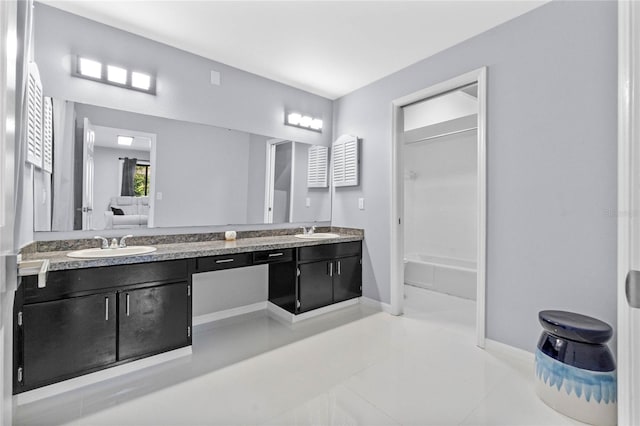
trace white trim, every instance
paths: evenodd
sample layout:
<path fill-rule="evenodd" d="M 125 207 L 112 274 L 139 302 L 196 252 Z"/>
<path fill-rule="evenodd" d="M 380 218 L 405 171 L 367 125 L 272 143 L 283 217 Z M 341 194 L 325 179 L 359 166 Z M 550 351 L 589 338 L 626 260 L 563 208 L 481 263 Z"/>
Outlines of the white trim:
<path fill-rule="evenodd" d="M 477 71 L 478 96 L 477 165 L 477 270 L 476 318 L 476 345 L 484 349 L 486 336 L 486 253 L 487 195 L 487 181 L 486 130 L 487 108 L 487 69 L 483 67 Z"/>
<path fill-rule="evenodd" d="M 506 355 L 507 356 L 523 362 L 534 363 L 535 359 L 535 354 L 531 352 L 487 338 L 485 341 L 485 349 L 489 352 L 496 354 Z M 533 371 L 532 376 L 533 378 Z"/>
<path fill-rule="evenodd" d="M 273 209 L 274 195 L 275 165 L 275 155 L 276 145 L 287 142 L 289 140 L 281 139 L 271 139 L 266 142 L 265 173 L 265 187 L 264 210 L 264 223 L 269 224 L 273 223 Z"/>
<path fill-rule="evenodd" d="M 386 313 L 393 314 L 391 305 L 377 300 L 362 296 L 361 298 L 360 296 L 360 303 L 364 305 L 376 308 Z"/>
<path fill-rule="evenodd" d="M 157 155 L 156 134 L 151 134 L 151 140 L 149 164 L 151 169 L 151 172 L 149 177 L 150 181 L 149 190 L 149 211 L 147 225 L 148 228 L 155 228 L 155 220 L 156 188 Z"/>
<path fill-rule="evenodd" d="M 476 343 L 481 349 L 485 346 L 486 328 L 486 195 L 486 138 L 487 98 L 486 79 L 487 73 L 486 66 L 472 71 L 392 101 L 392 168 L 391 173 L 392 187 L 391 220 L 391 290 L 390 294 L 391 312 L 395 315 L 403 314 L 404 292 L 403 254 L 404 250 L 404 225 L 400 222 L 404 215 L 403 209 L 404 195 L 403 162 L 402 107 L 418 101 L 450 91 L 469 84 L 478 83 L 478 100 L 477 193 L 478 200 L 477 209 L 477 268 Z"/>
<path fill-rule="evenodd" d="M 348 300 L 312 310 L 301 314 L 293 314 L 276 305 L 271 302 L 267 302 L 267 309 L 268 313 L 277 319 L 280 319 L 292 324 L 338 310 L 350 306 L 360 303 L 358 298 Z"/>
<path fill-rule="evenodd" d="M 295 192 L 294 184 L 296 173 L 295 167 L 296 161 L 295 162 L 296 156 L 296 144 L 291 140 L 291 163 L 289 197 L 289 218 L 288 223 L 293 223 L 294 211 L 294 190 Z"/>
<path fill-rule="evenodd" d="M 22 405 L 30 403 L 66 392 L 78 389 L 82 387 L 121 376 L 133 372 L 156 365 L 193 354 L 192 353 L 192 347 L 188 346 L 146 358 L 134 361 L 95 372 L 39 388 L 16 395 L 13 398 L 16 405 Z"/>
<path fill-rule="evenodd" d="M 617 254 L 618 258 L 617 273 L 617 364 L 618 424 L 623 425 L 639 424 L 640 420 L 640 408 L 634 405 L 638 398 L 638 378 L 640 374 L 634 364 L 635 348 L 633 336 L 638 332 L 634 330 L 633 313 L 626 300 L 625 283 L 626 275 L 632 267 L 632 218 L 634 207 L 632 203 L 632 192 L 634 188 L 632 177 L 636 171 L 638 159 L 633 157 L 638 145 L 637 135 L 634 131 L 640 124 L 637 117 L 638 97 L 632 90 L 640 85 L 638 59 L 633 53 L 639 46 L 635 45 L 640 29 L 638 25 L 640 18 L 640 10 L 634 1 L 618 1 L 618 206 L 617 215 L 618 233 Z"/>
<path fill-rule="evenodd" d="M 267 302 L 265 301 L 229 309 L 193 317 L 191 325 L 196 326 L 229 318 L 241 315 L 263 310 L 267 309 Z"/>

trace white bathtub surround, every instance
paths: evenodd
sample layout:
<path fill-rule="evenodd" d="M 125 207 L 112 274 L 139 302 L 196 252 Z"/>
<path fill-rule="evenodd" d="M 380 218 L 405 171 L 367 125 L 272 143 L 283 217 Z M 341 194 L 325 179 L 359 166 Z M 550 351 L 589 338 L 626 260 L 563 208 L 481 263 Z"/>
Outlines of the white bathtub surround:
<path fill-rule="evenodd" d="M 411 285 L 471 300 L 476 300 L 477 293 L 476 274 L 476 262 L 467 260 L 426 255 L 417 253 L 410 253 L 405 255 L 405 283 Z"/>
<path fill-rule="evenodd" d="M 475 260 L 477 251 L 477 204 L 476 200 L 477 160 L 476 153 L 477 135 L 475 131 L 409 144 L 404 146 L 405 172 L 414 178 L 405 179 L 405 204 L 404 208 L 405 226 L 405 253 L 419 253 L 455 259 Z"/>

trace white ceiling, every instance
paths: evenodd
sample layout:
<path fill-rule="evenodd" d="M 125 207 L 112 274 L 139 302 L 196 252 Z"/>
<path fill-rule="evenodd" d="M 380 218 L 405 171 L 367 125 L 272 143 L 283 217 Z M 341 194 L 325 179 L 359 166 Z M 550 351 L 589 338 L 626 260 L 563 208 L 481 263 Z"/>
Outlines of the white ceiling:
<path fill-rule="evenodd" d="M 45 3 L 178 48 L 332 99 L 339 97 L 544 4 L 548 0 L 457 1 L 202 1 L 180 0 L 44 0 Z"/>
<path fill-rule="evenodd" d="M 95 125 L 91 126 L 95 133 L 95 145 L 115 149 L 126 150 L 147 151 L 151 151 L 151 140 L 154 135 L 147 133 L 129 130 Z M 128 146 L 124 145 L 119 145 L 117 141 L 118 136 L 130 136 L 134 138 L 132 144 Z"/>

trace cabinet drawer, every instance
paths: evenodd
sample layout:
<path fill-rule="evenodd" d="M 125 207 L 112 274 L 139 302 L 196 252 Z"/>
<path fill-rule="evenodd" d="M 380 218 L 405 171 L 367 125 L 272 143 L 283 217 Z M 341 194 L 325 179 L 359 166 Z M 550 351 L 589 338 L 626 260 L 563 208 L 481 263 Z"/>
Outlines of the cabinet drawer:
<path fill-rule="evenodd" d="M 104 289 L 144 283 L 186 281 L 188 276 L 187 265 L 187 260 L 177 260 L 173 261 L 155 262 L 122 265 L 49 272 L 46 287 L 42 288 L 37 288 L 37 276 L 23 277 L 22 283 L 24 288 L 25 303 L 39 302 L 74 296 Z"/>
<path fill-rule="evenodd" d="M 253 254 L 253 263 L 255 264 L 270 263 L 292 261 L 293 257 L 293 249 L 283 249 L 279 250 L 274 250 L 255 252 Z"/>
<path fill-rule="evenodd" d="M 203 272 L 227 269 L 252 265 L 252 253 L 240 253 L 238 254 L 217 256 L 205 257 L 196 259 L 196 272 Z"/>
<path fill-rule="evenodd" d="M 332 259 L 337 257 L 352 256 L 361 256 L 361 242 L 359 241 L 353 242 L 328 244 L 306 247 L 302 247 L 298 249 L 298 258 L 299 262 L 314 261 L 319 260 Z"/>

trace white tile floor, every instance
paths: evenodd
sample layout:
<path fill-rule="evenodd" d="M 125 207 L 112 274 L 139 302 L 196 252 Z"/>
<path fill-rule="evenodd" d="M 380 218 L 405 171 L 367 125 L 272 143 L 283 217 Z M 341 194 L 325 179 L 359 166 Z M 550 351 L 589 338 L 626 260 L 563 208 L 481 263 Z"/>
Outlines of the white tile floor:
<path fill-rule="evenodd" d="M 406 315 L 396 317 L 359 305 L 293 325 L 285 325 L 262 314 L 255 314 L 195 330 L 192 356 L 45 400 L 19 407 L 15 411 L 15 424 L 138 425 L 484 425 L 562 425 L 578 423 L 557 413 L 538 400 L 533 389 L 532 359 L 511 356 L 501 352 L 481 350 L 474 346 L 475 303 L 407 286 Z"/>

